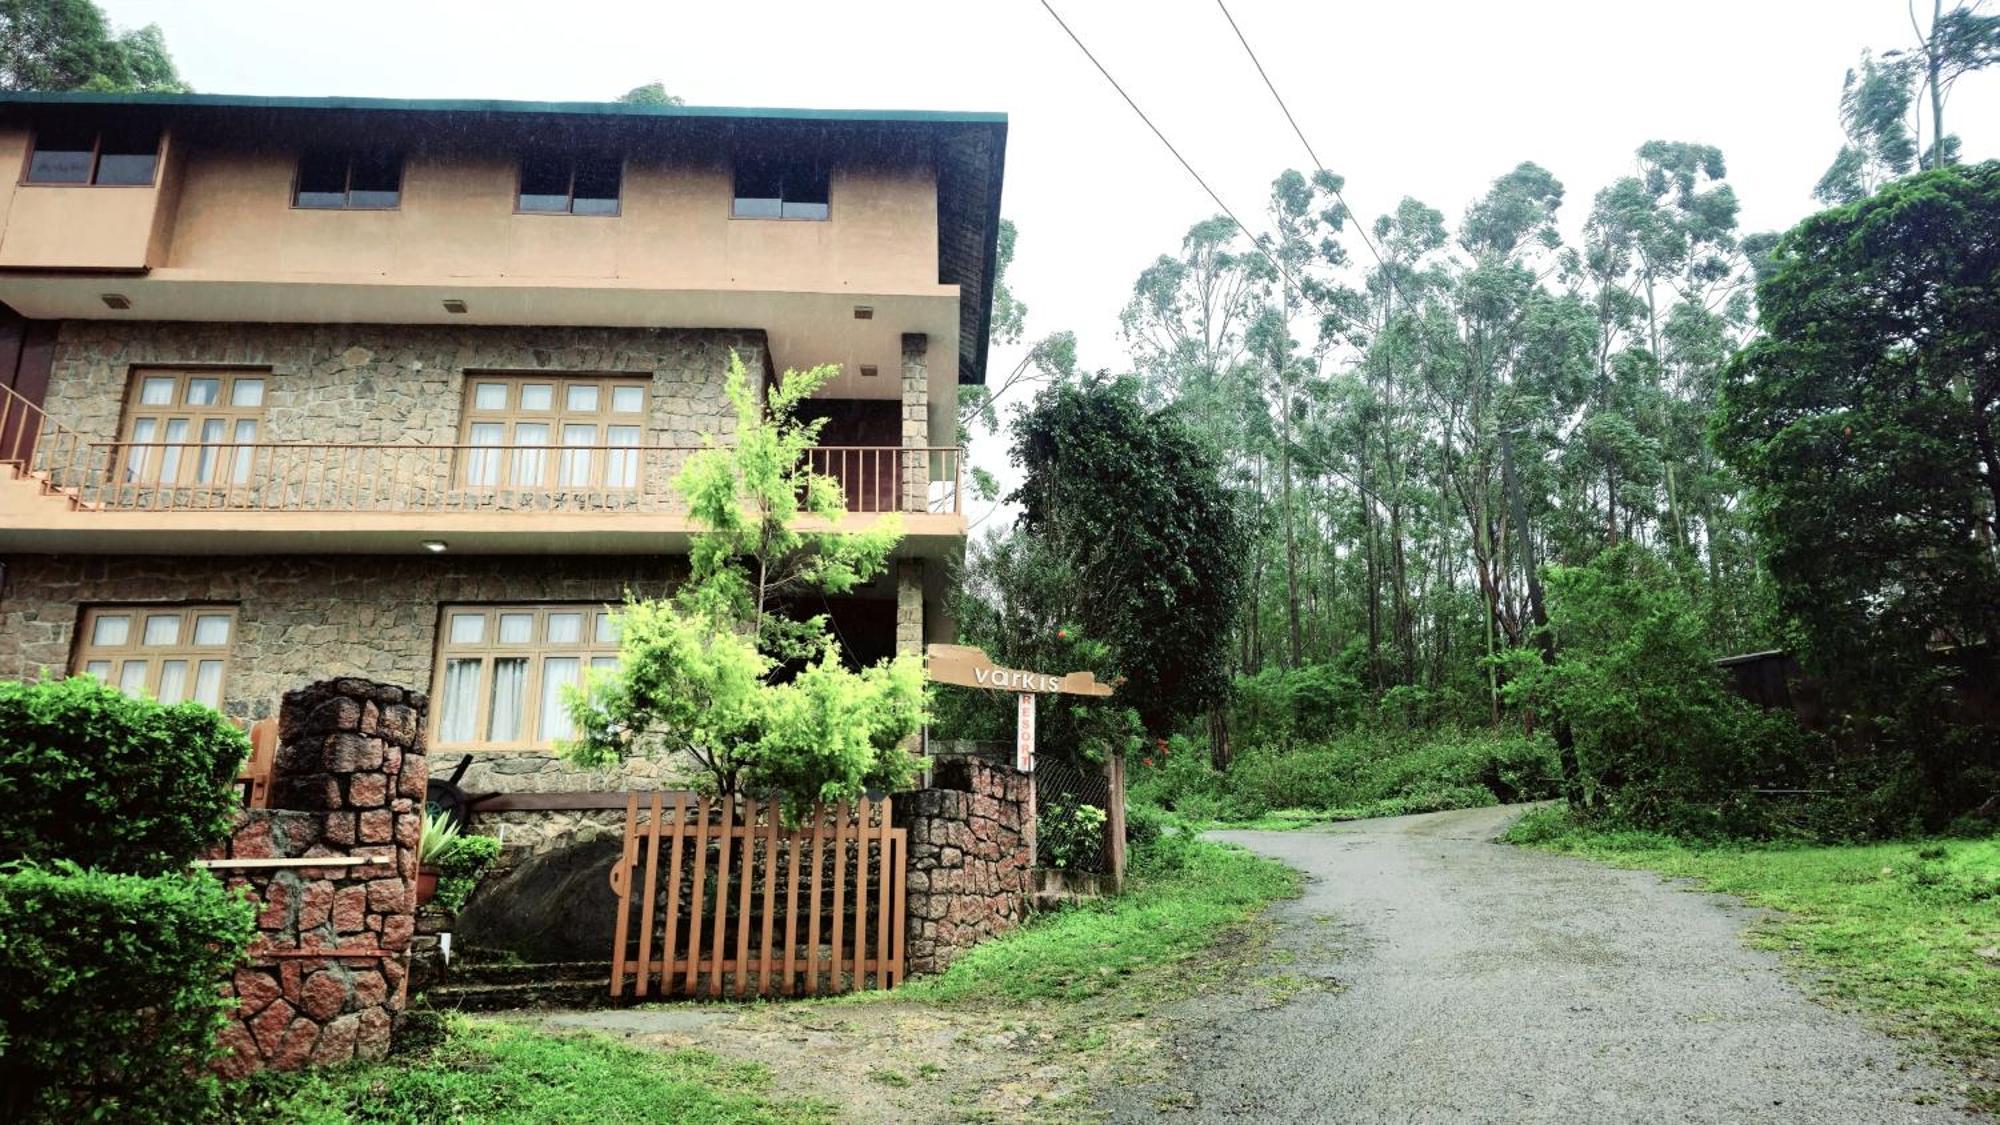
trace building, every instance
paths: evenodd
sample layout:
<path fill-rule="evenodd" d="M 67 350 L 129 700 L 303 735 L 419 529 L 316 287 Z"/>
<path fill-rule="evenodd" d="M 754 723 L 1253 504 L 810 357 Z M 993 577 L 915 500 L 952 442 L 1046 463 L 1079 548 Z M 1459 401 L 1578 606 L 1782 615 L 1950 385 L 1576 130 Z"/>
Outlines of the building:
<path fill-rule="evenodd" d="M 443 769 L 470 752 L 469 792 L 614 789 L 658 767 L 637 761 L 617 777 L 571 770 L 549 748 L 567 730 L 556 687 L 615 652 L 602 611 L 626 593 L 668 590 L 691 529 L 668 484 L 690 447 L 731 427 L 722 384 L 732 351 L 756 374 L 837 362 L 843 370 L 814 405 L 825 419 L 823 467 L 842 478 L 855 526 L 899 511 L 906 533 L 890 576 L 830 609 L 846 646 L 863 661 L 949 637 L 941 603 L 947 564 L 964 548 L 955 417 L 958 385 L 983 381 L 1006 125 L 1003 115 L 178 95 L 0 94 L 0 463 L 0 678 L 86 673 L 165 699 L 199 698 L 243 719 L 272 715 L 282 692 L 328 675 L 353 674 L 430 690 L 432 759 Z"/>

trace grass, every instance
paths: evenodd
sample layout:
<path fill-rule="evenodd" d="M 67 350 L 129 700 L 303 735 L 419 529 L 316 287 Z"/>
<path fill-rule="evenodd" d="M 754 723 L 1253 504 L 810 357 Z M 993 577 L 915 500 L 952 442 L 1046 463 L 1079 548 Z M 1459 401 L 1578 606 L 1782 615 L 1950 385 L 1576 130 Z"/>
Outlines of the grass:
<path fill-rule="evenodd" d="M 1782 951 L 1793 964 L 1820 975 L 1830 996 L 1887 1019 L 1893 1030 L 1914 1033 L 1966 1068 L 1986 1092 L 1979 1099 L 1988 1109 L 2000 1109 L 2000 913 L 2000 838 L 1920 841 L 1840 846 L 1759 846 L 1739 844 L 1694 844 L 1651 833 L 1595 829 L 1573 823 L 1563 809 L 1531 812 L 1508 833 L 1511 841 L 1696 880 L 1706 888 L 1782 912 L 1756 929 L 1758 943 Z"/>
<path fill-rule="evenodd" d="M 660 1051 L 631 1048 L 594 1033 L 552 1034 L 501 1022 L 453 1017 L 444 1043 L 422 1055 L 310 1072 L 260 1075 L 238 1090 L 236 1120 L 322 1125 L 354 1122 L 435 1125 L 440 1122 L 528 1123 L 662 1120 L 690 1125 L 824 1122 L 832 1120 L 831 1109 L 817 1103 L 771 1098 L 769 1073 L 759 1064 L 728 1061 L 701 1050 Z"/>
<path fill-rule="evenodd" d="M 894 992 L 897 999 L 936 1002 L 1077 1000 L 1110 991 L 1146 970 L 1172 968 L 1200 955 L 1233 927 L 1241 926 L 1271 901 L 1297 893 L 1298 873 L 1278 863 L 1233 847 L 1182 839 L 1161 853 L 1175 852 L 1182 861 L 1178 869 L 1133 877 L 1124 895 L 1082 903 L 1044 916 L 1019 931 L 969 950 L 940 975 L 914 981 Z"/>

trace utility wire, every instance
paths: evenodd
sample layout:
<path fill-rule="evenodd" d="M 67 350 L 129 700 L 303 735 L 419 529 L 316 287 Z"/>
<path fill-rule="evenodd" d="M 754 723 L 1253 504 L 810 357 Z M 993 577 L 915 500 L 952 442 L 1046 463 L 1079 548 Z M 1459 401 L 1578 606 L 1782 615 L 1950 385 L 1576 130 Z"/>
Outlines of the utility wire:
<path fill-rule="evenodd" d="M 1332 175 L 1318 156 L 1236 21 L 1223 0 L 1217 0 L 1218 6 L 1269 91 L 1317 170 L 1332 184 Z M 1389 271 L 1360 217 L 1347 202 L 1338 187 L 1332 187 L 1332 193 L 1354 223 L 1356 231 L 1379 266 L 1387 275 Z M 1390 284 L 1395 285 L 1394 277 L 1389 277 Z"/>
<path fill-rule="evenodd" d="M 1323 313 L 1326 312 L 1295 279 L 1285 265 L 1265 247 L 1262 240 L 1252 232 L 1181 153 L 1064 20 L 1048 0 L 1039 0 L 1043 7 L 1084 55 L 1210 198 L 1249 240 L 1252 248 L 1269 262 L 1291 286 Z"/>

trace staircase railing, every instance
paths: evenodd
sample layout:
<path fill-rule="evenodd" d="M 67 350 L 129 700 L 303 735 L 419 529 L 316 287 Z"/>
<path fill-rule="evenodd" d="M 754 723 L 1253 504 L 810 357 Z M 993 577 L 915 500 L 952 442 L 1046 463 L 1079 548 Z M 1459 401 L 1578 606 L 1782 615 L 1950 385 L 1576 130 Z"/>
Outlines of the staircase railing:
<path fill-rule="evenodd" d="M 103 476 L 102 454 L 87 437 L 53 421 L 42 408 L 10 388 L 0 386 L 0 469 L 7 469 L 17 476 L 38 478 L 49 491 L 66 494 L 74 501 L 80 502 L 93 477 Z"/>

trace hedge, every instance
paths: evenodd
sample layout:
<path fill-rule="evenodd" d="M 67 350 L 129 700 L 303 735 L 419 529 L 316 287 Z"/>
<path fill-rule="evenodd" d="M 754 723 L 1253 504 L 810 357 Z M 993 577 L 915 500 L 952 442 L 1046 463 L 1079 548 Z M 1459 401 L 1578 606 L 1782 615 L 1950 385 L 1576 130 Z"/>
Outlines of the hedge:
<path fill-rule="evenodd" d="M 213 1117 L 219 1085 L 206 1071 L 230 1005 L 217 985 L 239 963 L 254 931 L 254 908 L 204 871 L 148 876 L 87 871 L 67 862 L 43 867 L 15 862 L 0 866 L 0 1119 L 38 1121 L 196 1121 Z"/>
<path fill-rule="evenodd" d="M 0 860 L 71 861 L 85 867 L 147 875 L 174 871 L 227 834 L 233 809 L 239 804 L 233 782 L 250 748 L 246 736 L 214 710 L 194 702 L 168 706 L 128 697 L 90 677 L 27 684 L 0 680 Z"/>

